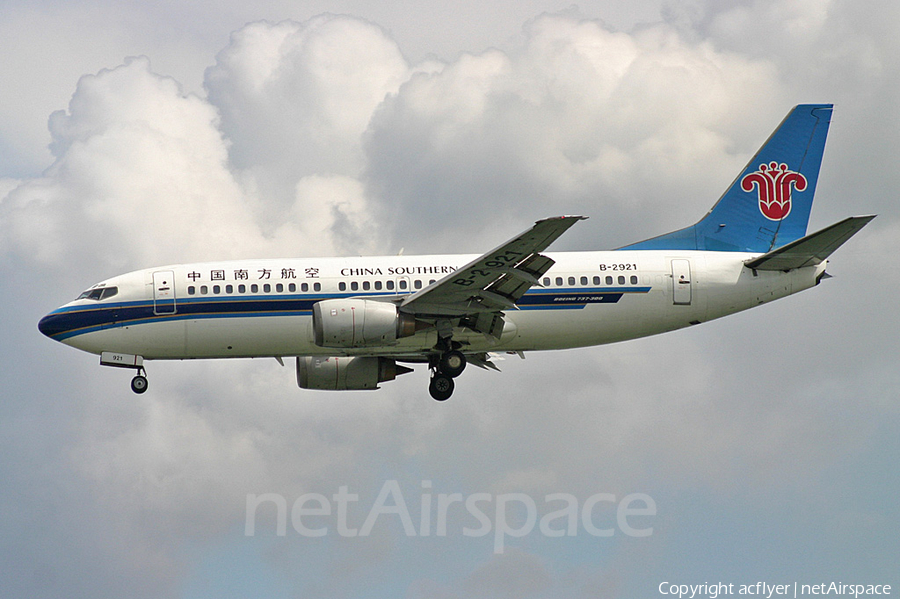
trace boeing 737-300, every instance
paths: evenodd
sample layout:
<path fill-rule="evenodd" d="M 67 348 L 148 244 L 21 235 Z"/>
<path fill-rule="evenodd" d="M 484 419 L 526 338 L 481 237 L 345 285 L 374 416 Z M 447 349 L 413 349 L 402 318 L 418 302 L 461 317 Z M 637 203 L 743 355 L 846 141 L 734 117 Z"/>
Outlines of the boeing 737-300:
<path fill-rule="evenodd" d="M 807 236 L 807 228 L 832 112 L 831 104 L 795 106 L 709 212 L 694 225 L 610 251 L 544 252 L 549 245 L 584 216 L 549 217 L 485 254 L 332 258 L 296 258 L 181 264 L 156 267 L 107 278 L 41 319 L 38 330 L 50 338 L 100 356 L 100 364 L 135 369 L 132 390 L 140 394 L 148 389 L 144 361 L 256 357 L 295 358 L 297 383 L 303 389 L 340 390 L 372 389 L 413 369 L 402 364 L 428 364 L 431 397 L 446 401 L 467 364 L 497 369 L 492 359 L 499 354 L 592 346 L 652 335 L 712 320 L 816 286 L 824 277 L 828 256 L 875 216 L 853 216 Z"/>

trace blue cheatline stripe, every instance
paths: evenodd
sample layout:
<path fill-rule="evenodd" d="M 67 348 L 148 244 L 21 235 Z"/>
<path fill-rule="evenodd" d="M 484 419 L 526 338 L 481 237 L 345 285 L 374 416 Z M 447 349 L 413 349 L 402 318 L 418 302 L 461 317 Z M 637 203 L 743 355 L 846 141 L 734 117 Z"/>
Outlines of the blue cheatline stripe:
<path fill-rule="evenodd" d="M 330 295 L 321 294 L 297 296 L 280 295 L 270 296 L 189 297 L 176 299 L 176 312 L 156 314 L 152 300 L 112 303 L 86 307 L 82 306 L 61 308 L 44 317 L 39 324 L 39 329 L 46 335 L 58 341 L 112 327 L 130 326 L 165 321 L 224 318 L 291 316 L 310 316 L 315 303 L 324 300 L 364 296 L 358 293 L 342 293 Z M 560 310 L 583 309 L 587 304 L 617 303 L 625 293 L 638 294 L 648 293 L 652 287 L 609 287 L 550 290 L 542 289 L 526 293 L 518 303 L 521 310 Z M 370 294 L 364 295 L 374 297 L 393 294 Z"/>
<path fill-rule="evenodd" d="M 177 300 L 175 313 L 155 314 L 153 301 L 135 302 L 123 302 L 86 308 L 82 307 L 65 308 L 55 311 L 43 319 L 39 326 L 40 330 L 52 338 L 60 340 L 114 326 L 119 327 L 157 322 L 207 318 L 278 316 L 311 314 L 312 305 L 329 296 L 307 296 L 303 297 L 271 296 L 271 297 L 247 299 L 217 298 Z"/>

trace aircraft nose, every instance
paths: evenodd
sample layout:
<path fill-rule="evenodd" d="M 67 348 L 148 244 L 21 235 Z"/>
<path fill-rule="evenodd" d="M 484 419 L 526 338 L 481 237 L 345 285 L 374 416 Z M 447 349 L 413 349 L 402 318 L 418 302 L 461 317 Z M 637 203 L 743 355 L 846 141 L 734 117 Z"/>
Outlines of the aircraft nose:
<path fill-rule="evenodd" d="M 68 319 L 66 314 L 58 311 L 54 311 L 45 316 L 39 321 L 38 326 L 39 331 L 47 337 L 52 338 L 68 329 L 67 323 Z"/>

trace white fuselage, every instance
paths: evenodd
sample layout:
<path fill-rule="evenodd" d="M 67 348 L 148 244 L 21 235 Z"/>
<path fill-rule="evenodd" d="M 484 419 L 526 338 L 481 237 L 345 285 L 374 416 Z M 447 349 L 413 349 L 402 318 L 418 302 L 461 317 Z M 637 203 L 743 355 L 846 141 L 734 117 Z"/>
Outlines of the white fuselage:
<path fill-rule="evenodd" d="M 311 308 L 315 302 L 334 298 L 395 296 L 410 293 L 441 279 L 477 256 L 471 255 L 434 255 L 236 261 L 175 265 L 137 271 L 106 280 L 96 287 L 117 287 L 116 294 L 108 298 L 75 300 L 52 313 L 68 318 L 68 328 L 53 335 L 63 342 L 91 353 L 116 352 L 139 355 L 147 359 L 179 359 L 279 356 L 374 355 L 412 358 L 435 346 L 438 332 L 429 327 L 392 345 L 350 349 L 322 348 L 313 343 Z M 743 262 L 756 255 L 733 252 L 636 250 L 546 253 L 556 263 L 540 280 L 543 287 L 533 286 L 514 309 L 504 311 L 506 323 L 499 340 L 464 328 L 454 330 L 453 339 L 462 343 L 466 351 L 531 351 L 591 346 L 656 334 L 731 314 L 814 286 L 824 271 L 826 263 L 788 271 L 751 271 Z M 77 326 L 71 326 L 72 319 L 81 319 Z"/>

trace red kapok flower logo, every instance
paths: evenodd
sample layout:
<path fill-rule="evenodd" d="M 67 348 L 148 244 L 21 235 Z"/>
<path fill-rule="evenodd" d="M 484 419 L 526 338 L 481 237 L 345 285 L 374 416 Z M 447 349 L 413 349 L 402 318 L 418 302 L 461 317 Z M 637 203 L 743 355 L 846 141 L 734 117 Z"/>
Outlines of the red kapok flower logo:
<path fill-rule="evenodd" d="M 788 216 L 791 210 L 791 200 L 792 188 L 802 193 L 807 187 L 807 180 L 801 173 L 790 171 L 785 163 L 779 164 L 773 161 L 768 164 L 761 164 L 758 171 L 745 175 L 741 181 L 741 188 L 746 192 L 751 192 L 756 185 L 758 193 L 759 207 L 762 214 L 769 220 L 778 221 L 782 220 Z"/>

